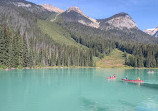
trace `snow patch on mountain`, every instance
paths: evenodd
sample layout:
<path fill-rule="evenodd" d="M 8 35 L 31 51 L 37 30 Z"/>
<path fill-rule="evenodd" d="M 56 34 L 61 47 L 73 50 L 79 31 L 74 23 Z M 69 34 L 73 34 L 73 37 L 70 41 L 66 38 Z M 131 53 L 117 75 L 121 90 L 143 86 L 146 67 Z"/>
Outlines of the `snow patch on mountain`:
<path fill-rule="evenodd" d="M 20 2 L 15 2 L 13 3 L 15 6 L 22 7 L 27 7 L 27 8 L 31 7 L 31 4 L 27 4 Z"/>

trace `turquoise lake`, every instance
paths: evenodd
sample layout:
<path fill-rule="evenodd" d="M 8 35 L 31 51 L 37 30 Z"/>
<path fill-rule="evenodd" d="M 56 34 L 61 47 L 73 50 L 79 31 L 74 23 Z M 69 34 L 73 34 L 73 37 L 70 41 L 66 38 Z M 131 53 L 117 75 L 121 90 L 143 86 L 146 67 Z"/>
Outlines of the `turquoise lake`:
<path fill-rule="evenodd" d="M 8 71 L 0 70 L 0 111 L 158 111 L 158 70 L 154 69 L 154 74 L 147 73 L 149 69 L 94 69 L 87 68 L 77 69 L 66 69 L 39 69 L 33 70 L 35 69 L 25 70 L 12 70 Z M 139 76 L 144 82 L 143 84 L 131 83 L 121 81 L 121 79 L 126 77 L 127 75 L 129 79 L 135 79 Z M 109 80 L 106 78 L 116 73 L 117 79 L 115 80 Z"/>

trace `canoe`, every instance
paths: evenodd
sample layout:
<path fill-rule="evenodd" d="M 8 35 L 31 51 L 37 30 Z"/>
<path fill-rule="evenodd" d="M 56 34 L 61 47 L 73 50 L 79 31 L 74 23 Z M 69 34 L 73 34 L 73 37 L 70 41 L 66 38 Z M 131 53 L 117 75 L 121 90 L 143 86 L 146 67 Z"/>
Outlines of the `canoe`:
<path fill-rule="evenodd" d="M 7 71 L 10 69 L 5 69 Z"/>
<path fill-rule="evenodd" d="M 108 79 L 116 79 L 116 77 L 108 77 Z"/>
<path fill-rule="evenodd" d="M 145 82 L 142 80 L 131 80 L 121 79 L 128 82 Z"/>

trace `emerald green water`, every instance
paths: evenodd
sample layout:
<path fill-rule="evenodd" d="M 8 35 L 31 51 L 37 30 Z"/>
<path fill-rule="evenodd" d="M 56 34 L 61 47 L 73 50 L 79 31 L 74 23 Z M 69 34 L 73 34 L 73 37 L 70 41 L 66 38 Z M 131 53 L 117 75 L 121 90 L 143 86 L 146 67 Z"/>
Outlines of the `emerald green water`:
<path fill-rule="evenodd" d="M 38 70 L 12 70 L 8 71 L 0 70 L 0 111 L 158 111 L 158 70 L 154 70 L 155 74 L 147 74 L 148 70 L 142 69 L 47 69 L 43 70 L 42 69 Z M 124 79 L 127 74 L 129 79 L 134 79 L 139 76 L 144 80 L 144 84 L 129 83 L 120 81 L 123 77 Z M 116 74 L 117 78 L 116 80 L 107 80 L 107 77 L 113 75 L 111 74 Z"/>

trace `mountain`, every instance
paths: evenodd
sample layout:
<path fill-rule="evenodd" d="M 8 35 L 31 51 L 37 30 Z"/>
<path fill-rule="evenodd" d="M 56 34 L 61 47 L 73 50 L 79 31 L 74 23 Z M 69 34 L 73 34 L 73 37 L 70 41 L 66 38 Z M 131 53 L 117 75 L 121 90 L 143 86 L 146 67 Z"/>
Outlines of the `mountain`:
<path fill-rule="evenodd" d="M 138 29 L 138 28 L 135 22 L 134 21 L 128 14 L 124 13 L 120 13 L 108 18 L 104 19 L 98 19 L 96 20 L 89 17 L 84 14 L 79 8 L 75 7 L 70 7 L 70 8 L 65 11 L 65 12 L 60 14 L 56 17 L 56 21 L 59 22 L 64 25 L 65 28 L 71 32 L 75 31 L 76 33 L 76 29 L 79 33 L 83 33 L 88 36 L 94 36 L 94 35 L 103 37 L 104 38 L 110 38 L 116 40 L 122 41 L 126 39 L 130 40 L 134 42 L 143 43 L 157 43 L 158 41 L 158 40 L 153 39 L 151 40 L 149 35 Z"/>
<path fill-rule="evenodd" d="M 96 21 L 100 22 L 100 28 L 103 30 L 107 30 L 116 28 L 121 29 L 125 29 L 123 28 L 130 29 L 138 29 L 137 25 L 136 24 L 133 20 L 128 14 L 124 13 L 120 13 L 118 14 L 117 14 L 109 18 L 105 19 L 99 19 Z"/>
<path fill-rule="evenodd" d="M 147 34 L 138 29 L 137 25 L 129 15 L 125 13 L 120 13 L 108 18 L 104 19 L 100 19 L 96 20 L 91 18 L 86 15 L 77 7 L 69 7 L 65 12 L 58 15 L 57 15 L 56 19 L 53 19 L 51 20 L 52 22 L 56 20 L 56 22 L 58 22 L 64 25 L 65 28 L 71 32 L 76 31 L 76 30 L 81 33 L 87 33 L 84 35 L 88 35 L 94 36 L 94 35 L 98 36 L 102 36 L 104 38 L 109 38 L 117 40 L 117 39 L 120 41 L 126 39 L 130 40 L 134 42 L 143 43 L 157 43 L 157 40 L 152 39 L 154 40 L 149 39 L 152 38 Z M 83 25 L 85 26 L 82 26 Z M 94 28 L 96 29 L 93 29 Z M 110 36 L 107 36 L 108 35 Z"/>
<path fill-rule="evenodd" d="M 158 26 L 157 28 L 149 29 L 144 30 L 144 32 L 152 36 L 157 37 L 158 37 Z"/>
<path fill-rule="evenodd" d="M 99 26 L 99 22 L 97 22 L 97 20 L 91 18 L 84 14 L 80 9 L 81 8 L 75 7 L 71 7 L 69 8 L 68 8 L 65 12 L 60 14 L 59 16 L 61 16 L 64 22 L 69 22 L 80 23 L 84 25 L 96 28 L 100 27 Z"/>
<path fill-rule="evenodd" d="M 69 22 L 80 23 L 84 25 L 96 28 L 99 28 L 103 30 L 111 29 L 115 29 L 117 28 L 122 29 L 126 28 L 127 29 L 138 29 L 137 25 L 136 24 L 133 20 L 128 14 L 124 13 L 120 13 L 113 16 L 109 18 L 105 19 L 100 19 L 96 20 L 92 18 L 89 17 L 83 13 L 80 9 L 81 8 L 75 7 L 71 7 L 69 8 L 63 13 L 58 16 L 61 16 L 64 22 Z"/>
<path fill-rule="evenodd" d="M 61 13 L 63 13 L 65 11 L 63 10 L 48 4 L 42 4 L 41 6 L 48 10 L 52 12 Z"/>

